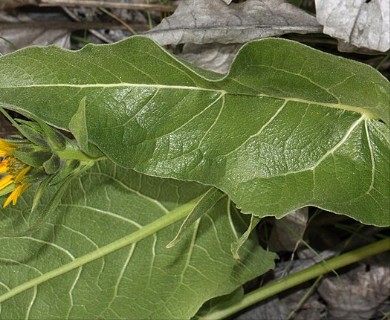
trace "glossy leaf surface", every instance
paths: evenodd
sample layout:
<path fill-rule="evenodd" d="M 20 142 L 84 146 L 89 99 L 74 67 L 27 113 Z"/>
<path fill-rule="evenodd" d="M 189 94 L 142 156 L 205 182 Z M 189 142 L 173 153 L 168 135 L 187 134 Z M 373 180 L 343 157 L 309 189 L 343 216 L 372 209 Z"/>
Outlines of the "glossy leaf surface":
<path fill-rule="evenodd" d="M 251 237 L 241 250 L 241 261 L 234 260 L 229 247 L 246 229 L 248 225 L 226 197 L 222 199 L 186 232 L 174 248 L 169 249 L 165 247 L 180 228 L 179 222 L 129 246 L 122 246 L 119 250 L 108 252 L 102 257 L 90 263 L 80 262 L 78 267 L 65 274 L 66 264 L 82 259 L 88 254 L 97 255 L 100 249 L 133 232 L 143 230 L 150 223 L 169 214 L 205 192 L 207 188 L 198 184 L 150 177 L 117 167 L 108 161 L 100 163 L 81 177 L 73 181 L 56 212 L 36 233 L 20 237 L 0 237 L 0 319 L 187 319 L 194 315 L 204 302 L 214 297 L 230 293 L 242 284 L 272 268 L 275 255 L 260 248 L 255 237 Z M 29 223 L 29 205 L 33 191 L 29 192 L 17 207 L 5 210 L 0 209 L 0 218 L 2 229 L 7 225 L 11 229 Z M 18 294 L 3 301 L 4 295 L 21 285 L 25 285 L 41 276 L 49 278 L 49 272 L 57 269 L 61 272 L 53 279 L 48 278 L 30 289 L 24 289 Z"/>
<path fill-rule="evenodd" d="M 326 54 L 287 40 L 269 39 L 252 42 L 240 50 L 228 75 L 225 77 L 185 65 L 151 41 L 141 37 L 134 37 L 116 44 L 104 46 L 87 46 L 81 51 L 71 52 L 53 48 L 31 48 L 0 58 L 0 105 L 41 119 L 55 126 L 66 129 L 84 97 L 88 139 L 117 164 L 150 175 L 195 181 L 214 186 L 226 192 L 243 211 L 262 216 L 273 215 L 280 217 L 297 208 L 312 205 L 352 217 L 364 223 L 388 226 L 390 158 L 389 128 L 390 118 L 390 86 L 388 81 L 376 71 L 368 66 Z"/>

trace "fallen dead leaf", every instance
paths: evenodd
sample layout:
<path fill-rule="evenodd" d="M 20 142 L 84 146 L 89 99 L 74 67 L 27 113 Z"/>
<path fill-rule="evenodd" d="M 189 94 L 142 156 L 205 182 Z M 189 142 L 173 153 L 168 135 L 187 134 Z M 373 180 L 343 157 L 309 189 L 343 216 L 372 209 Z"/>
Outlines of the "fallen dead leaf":
<path fill-rule="evenodd" d="M 370 269 L 366 271 L 366 265 L 362 265 L 338 277 L 333 277 L 324 279 L 318 289 L 319 294 L 327 302 L 330 318 L 336 320 L 360 320 L 371 319 L 379 305 L 389 297 L 390 277 L 390 268 L 386 263 L 388 256 L 381 265 L 375 264 L 370 264 Z"/>
<path fill-rule="evenodd" d="M 308 207 L 305 207 L 294 211 L 290 213 L 281 219 L 275 219 L 274 225 L 270 236 L 269 245 L 269 249 L 276 252 L 283 251 L 293 251 L 297 248 L 298 243 L 303 237 L 304 232 L 305 232 L 308 220 Z"/>
<path fill-rule="evenodd" d="M 206 69 L 223 74 L 227 73 L 234 58 L 236 54 L 241 46 L 241 44 L 218 44 L 218 43 L 199 45 L 190 43 L 184 45 L 182 53 L 176 55 L 181 58 L 202 68 Z"/>
<path fill-rule="evenodd" d="M 31 22 L 35 20 L 27 15 L 23 14 L 12 15 L 5 12 L 0 12 L 0 21 L 1 25 L 0 34 L 0 53 L 3 54 L 9 53 L 21 48 L 34 45 L 48 45 L 53 44 L 65 48 L 70 48 L 70 32 L 66 29 L 54 29 L 36 28 L 26 27 L 20 28 L 16 26 L 20 22 Z"/>
<path fill-rule="evenodd" d="M 220 43 L 244 43 L 251 40 L 265 37 L 281 35 L 287 33 L 311 33 L 322 32 L 322 28 L 313 16 L 296 7 L 281 0 L 248 0 L 244 2 L 227 5 L 222 0 L 182 0 L 173 15 L 165 19 L 156 27 L 146 34 L 161 45 L 188 43 L 202 44 L 215 42 Z"/>
<path fill-rule="evenodd" d="M 360 47 L 384 52 L 390 49 L 390 5 L 389 0 L 377 0 L 373 1 L 369 0 L 316 0 L 316 6 L 317 18 L 318 22 L 324 26 L 323 32 L 344 42 L 343 46 L 346 47 L 346 43 L 356 47 Z"/>

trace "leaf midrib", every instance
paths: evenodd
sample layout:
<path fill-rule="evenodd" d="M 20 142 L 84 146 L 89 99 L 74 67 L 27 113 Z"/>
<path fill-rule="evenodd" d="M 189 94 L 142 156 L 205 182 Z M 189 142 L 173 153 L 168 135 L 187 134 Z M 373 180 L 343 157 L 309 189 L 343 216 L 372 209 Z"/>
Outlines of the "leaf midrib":
<path fill-rule="evenodd" d="M 181 220 L 191 212 L 201 198 L 201 195 L 172 210 L 170 213 L 163 216 L 146 225 L 141 229 L 135 231 L 117 240 L 77 258 L 72 261 L 45 273 L 40 276 L 31 279 L 11 289 L 0 296 L 0 303 L 1 303 L 19 294 L 35 287 L 43 283 L 68 272 L 83 266 L 86 264 L 96 260 L 125 247 L 134 244 L 143 239 L 154 234 L 168 226 Z"/>
<path fill-rule="evenodd" d="M 141 84 L 127 83 L 121 82 L 123 83 L 109 84 L 100 83 L 102 84 L 37 84 L 17 86 L 17 88 L 38 88 L 43 87 L 47 88 L 56 87 L 83 88 L 109 88 L 126 87 L 149 88 L 162 89 L 198 91 L 214 92 L 220 96 L 228 95 L 235 96 L 242 96 L 259 97 L 283 100 L 287 102 L 295 102 L 318 106 L 349 111 L 361 114 L 367 119 L 379 119 L 375 114 L 364 108 L 345 104 L 330 103 L 314 101 L 296 98 L 277 96 L 273 96 L 261 93 L 262 94 L 254 94 L 234 92 L 234 93 L 219 89 L 212 89 L 201 87 L 173 85 L 149 84 Z M 15 89 L 14 85 L 9 87 L 1 87 L 0 89 Z"/>

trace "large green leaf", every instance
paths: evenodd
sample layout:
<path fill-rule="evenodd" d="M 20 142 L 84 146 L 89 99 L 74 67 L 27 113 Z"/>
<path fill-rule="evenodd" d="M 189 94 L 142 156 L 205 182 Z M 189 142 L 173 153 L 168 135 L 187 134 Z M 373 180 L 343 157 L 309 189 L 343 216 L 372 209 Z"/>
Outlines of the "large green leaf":
<path fill-rule="evenodd" d="M 204 302 L 214 297 L 229 293 L 245 282 L 263 273 L 273 267 L 274 254 L 262 250 L 258 245 L 255 237 L 250 238 L 240 251 L 241 261 L 234 260 L 229 246 L 248 228 L 242 217 L 231 205 L 227 197 L 221 200 L 197 222 L 174 248 L 169 249 L 165 247 L 180 227 L 180 223 L 172 225 L 130 246 L 124 246 L 118 251 L 108 251 L 102 257 L 88 264 L 83 260 L 87 254 L 98 255 L 102 248 L 135 231 L 141 232 L 150 223 L 169 214 L 207 191 L 205 187 L 198 184 L 150 177 L 117 167 L 107 161 L 100 163 L 80 178 L 74 180 L 56 212 L 35 234 L 21 237 L 1 237 L 0 243 L 0 319 L 187 319 L 194 315 Z M 0 220 L 4 223 L 10 218 L 16 223 L 28 223 L 28 213 L 31 191 L 18 206 L 12 209 L 0 209 Z M 28 284 L 40 277 L 48 277 L 37 286 L 23 288 L 19 294 L 2 301 L 5 294 L 14 292 L 16 287 Z M 79 266 L 72 271 L 65 273 L 66 264 L 79 261 Z M 60 271 L 56 278 L 50 279 L 48 273 L 56 269 Z"/>
<path fill-rule="evenodd" d="M 279 39 L 267 39 L 249 43 L 239 53 L 228 75 L 224 77 L 187 66 L 146 38 L 134 37 L 113 45 L 101 46 L 90 45 L 77 52 L 71 52 L 52 47 L 27 49 L 0 58 L 0 105 L 15 110 L 38 117 L 55 126 L 66 129 L 84 97 L 88 139 L 117 164 L 151 175 L 196 181 L 217 187 L 227 193 L 242 210 L 261 216 L 273 215 L 280 217 L 294 209 L 308 205 L 312 205 L 350 216 L 364 223 L 387 226 L 390 207 L 389 162 L 390 83 L 375 70 L 368 66 L 326 54 L 290 41 Z"/>

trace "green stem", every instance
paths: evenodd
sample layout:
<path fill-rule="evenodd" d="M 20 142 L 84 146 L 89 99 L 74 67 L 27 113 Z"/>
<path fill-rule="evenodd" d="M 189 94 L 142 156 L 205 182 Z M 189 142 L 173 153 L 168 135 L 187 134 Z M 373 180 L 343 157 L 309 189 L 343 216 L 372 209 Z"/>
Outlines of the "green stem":
<path fill-rule="evenodd" d="M 62 151 L 56 151 L 56 154 L 62 159 L 67 160 L 71 160 L 90 161 L 97 160 L 90 157 L 80 151 L 76 150 L 68 150 L 66 149 Z"/>
<path fill-rule="evenodd" d="M 66 273 L 118 250 L 122 248 L 135 243 L 143 239 L 184 218 L 187 214 L 191 212 L 198 202 L 203 197 L 201 196 L 173 210 L 169 213 L 138 230 L 118 240 L 76 259 L 69 263 L 22 284 L 12 289 L 6 293 L 0 296 L 0 303 L 5 301 L 15 296 L 16 295 L 34 287 L 51 279 Z"/>
<path fill-rule="evenodd" d="M 198 318 L 203 320 L 210 319 L 223 319 L 232 315 L 254 304 L 264 300 L 288 289 L 325 274 L 334 270 L 362 260 L 370 256 L 381 253 L 390 249 L 390 237 L 377 242 L 330 259 L 274 282 L 260 288 L 244 296 L 241 300 L 234 304 L 227 305 L 221 304 L 217 309 L 217 310 L 206 315 Z"/>

